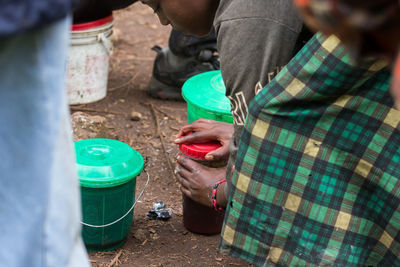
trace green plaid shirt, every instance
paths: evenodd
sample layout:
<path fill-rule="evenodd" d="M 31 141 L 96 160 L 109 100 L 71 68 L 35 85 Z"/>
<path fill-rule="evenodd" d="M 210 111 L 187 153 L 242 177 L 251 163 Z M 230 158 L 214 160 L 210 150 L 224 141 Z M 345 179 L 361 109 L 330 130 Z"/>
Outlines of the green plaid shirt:
<path fill-rule="evenodd" d="M 383 61 L 362 62 L 356 66 L 336 37 L 317 34 L 306 45 L 269 85 L 260 92 L 251 103 L 245 127 L 242 133 L 230 197 L 225 219 L 220 246 L 221 251 L 262 266 L 400 266 L 400 135 L 399 128 L 400 116 L 389 93 L 390 72 Z"/>

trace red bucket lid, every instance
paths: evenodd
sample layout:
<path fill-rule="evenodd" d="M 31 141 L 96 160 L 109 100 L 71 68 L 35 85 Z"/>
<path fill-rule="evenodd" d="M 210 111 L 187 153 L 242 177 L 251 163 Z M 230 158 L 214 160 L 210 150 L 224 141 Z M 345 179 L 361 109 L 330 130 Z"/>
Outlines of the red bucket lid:
<path fill-rule="evenodd" d="M 222 146 L 218 141 L 211 141 L 213 142 L 203 143 L 192 143 L 180 144 L 179 147 L 180 151 L 184 154 L 190 157 L 192 157 L 198 159 L 205 159 L 205 155 L 212 151 L 216 150 Z"/>
<path fill-rule="evenodd" d="M 112 14 L 104 18 L 90 22 L 77 24 L 73 24 L 71 27 L 71 30 L 74 31 L 79 31 L 91 29 L 97 27 L 102 26 L 113 21 L 113 17 Z"/>

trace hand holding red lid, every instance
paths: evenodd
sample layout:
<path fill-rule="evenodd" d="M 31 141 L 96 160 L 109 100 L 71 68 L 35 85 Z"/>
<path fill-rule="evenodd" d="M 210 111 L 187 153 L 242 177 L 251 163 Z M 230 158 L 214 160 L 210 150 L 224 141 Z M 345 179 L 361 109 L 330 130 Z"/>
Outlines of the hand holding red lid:
<path fill-rule="evenodd" d="M 222 146 L 208 153 L 205 157 L 206 160 L 226 160 L 229 156 L 229 143 L 232 137 L 233 133 L 233 125 L 228 123 L 216 121 L 208 119 L 199 119 L 181 128 L 178 134 L 177 138 L 174 142 L 177 144 L 190 143 L 207 143 L 211 141 L 218 141 Z"/>

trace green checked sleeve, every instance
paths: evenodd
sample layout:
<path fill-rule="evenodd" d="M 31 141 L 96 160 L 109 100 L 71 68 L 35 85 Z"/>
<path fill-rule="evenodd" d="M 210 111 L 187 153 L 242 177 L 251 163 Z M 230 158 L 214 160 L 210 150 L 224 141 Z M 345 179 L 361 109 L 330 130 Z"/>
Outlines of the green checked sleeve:
<path fill-rule="evenodd" d="M 249 106 L 249 112 L 240 142 L 233 183 L 220 242 L 220 251 L 262 266 L 400 266 L 400 180 L 400 115 L 395 108 L 389 93 L 390 73 L 384 61 L 365 60 L 357 64 L 351 60 L 347 51 L 336 37 L 316 34 L 267 87 L 258 94 Z"/>

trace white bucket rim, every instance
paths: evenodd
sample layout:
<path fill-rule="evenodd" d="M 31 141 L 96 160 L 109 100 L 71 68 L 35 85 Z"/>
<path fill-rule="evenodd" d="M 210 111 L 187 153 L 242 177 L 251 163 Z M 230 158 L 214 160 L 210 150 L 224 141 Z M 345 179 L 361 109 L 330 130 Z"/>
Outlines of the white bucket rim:
<path fill-rule="evenodd" d="M 95 35 L 99 33 L 100 32 L 104 32 L 111 29 L 113 27 L 114 21 L 110 22 L 105 25 L 90 29 L 86 30 L 76 31 L 70 31 L 71 36 L 79 36 L 83 35 L 86 36 Z"/>
<path fill-rule="evenodd" d="M 92 22 L 85 23 L 72 25 L 70 33 L 70 41 L 71 45 L 86 45 L 95 43 L 100 41 L 100 36 L 104 36 L 105 38 L 109 38 L 113 32 L 112 30 L 114 22 L 112 14 L 102 19 L 97 20 Z M 80 30 L 73 30 L 78 29 Z"/>
<path fill-rule="evenodd" d="M 93 29 L 97 29 L 102 27 L 108 24 L 113 22 L 113 15 L 111 14 L 103 18 L 96 20 L 84 23 L 80 23 L 71 25 L 71 27 L 70 31 L 73 32 L 85 32 L 89 31 Z"/>

